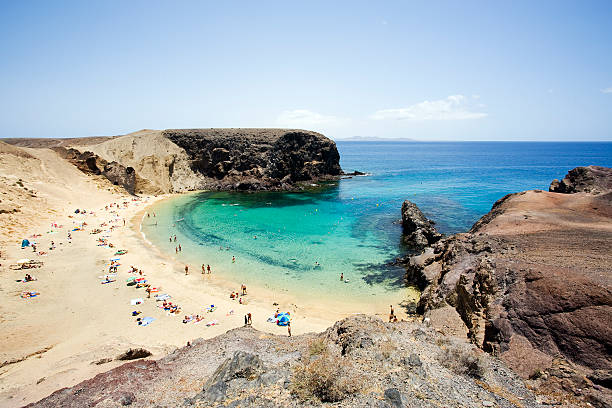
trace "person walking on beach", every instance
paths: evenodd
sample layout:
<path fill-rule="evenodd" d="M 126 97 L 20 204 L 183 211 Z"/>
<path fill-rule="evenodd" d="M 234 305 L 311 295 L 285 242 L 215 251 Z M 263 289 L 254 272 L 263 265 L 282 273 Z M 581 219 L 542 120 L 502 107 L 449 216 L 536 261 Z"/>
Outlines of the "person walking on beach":
<path fill-rule="evenodd" d="M 250 311 L 247 315 L 247 324 L 250 325 L 252 324 L 252 317 Z"/>
<path fill-rule="evenodd" d="M 211 268 L 209 264 L 207 266 L 207 271 L 209 275 L 211 272 Z"/>
<path fill-rule="evenodd" d="M 202 274 L 205 274 L 206 270 L 205 268 L 205 264 L 202 264 L 201 268 L 202 270 Z"/>
<path fill-rule="evenodd" d="M 188 265 L 185 265 L 185 275 L 188 275 Z"/>

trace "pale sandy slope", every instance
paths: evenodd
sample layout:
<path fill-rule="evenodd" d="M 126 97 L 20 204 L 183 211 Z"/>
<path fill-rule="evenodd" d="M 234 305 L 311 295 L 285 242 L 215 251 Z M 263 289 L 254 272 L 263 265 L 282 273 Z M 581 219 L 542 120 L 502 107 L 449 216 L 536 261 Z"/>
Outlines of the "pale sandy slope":
<path fill-rule="evenodd" d="M 160 198 L 151 197 L 138 201 L 120 193 L 104 179 L 85 175 L 47 149 L 14 149 L 4 146 L 0 154 L 0 204 L 9 209 L 18 208 L 20 212 L 0 215 L 1 246 L 0 291 L 0 406 L 16 407 L 39 399 L 62 387 L 70 386 L 119 364 L 115 362 L 98 365 L 92 363 L 104 358 L 112 358 L 132 346 L 145 347 L 158 357 L 194 338 L 203 337 L 208 338 L 242 325 L 244 313 L 253 313 L 253 325 L 260 330 L 281 334 L 286 333 L 286 329 L 267 323 L 266 318 L 277 308 L 271 304 L 276 301 L 283 310 L 293 310 L 293 333 L 323 330 L 341 316 L 329 314 L 325 316 L 307 315 L 299 307 L 274 294 L 250 290 L 248 305 L 240 305 L 228 298 L 228 283 L 220 282 L 215 276 L 203 277 L 198 270 L 199 265 L 191 265 L 192 274 L 185 276 L 182 267 L 163 257 L 143 241 L 137 226 L 145 206 Z M 136 265 L 144 270 L 149 281 L 171 295 L 186 313 L 205 314 L 205 320 L 198 324 L 181 324 L 182 316 L 169 316 L 157 307 L 155 300 L 147 300 L 139 307 L 130 306 L 130 299 L 146 296 L 144 292 L 125 285 L 129 265 Z M 95 240 L 103 234 L 118 247 L 128 249 L 129 253 L 123 257 L 117 282 L 103 286 L 98 277 L 103 275 L 115 250 L 97 245 Z M 10 270 L 7 265 L 26 257 L 44 261 L 43 268 L 29 271 L 39 280 L 31 283 L 16 282 L 26 272 Z M 20 249 L 21 239 L 39 232 L 38 249 L 49 252 L 46 256 L 38 256 L 30 249 Z M 138 327 L 130 312 L 137 309 L 156 320 L 148 327 Z M 115 213 L 104 210 L 106 204 L 125 201 L 128 205 Z M 72 243 L 66 236 L 71 228 L 84 220 L 88 230 L 72 232 Z M 39 291 L 41 295 L 32 299 L 23 299 L 18 295 L 25 290 Z M 74 208 L 85 208 L 94 214 L 74 215 Z M 206 314 L 204 306 L 211 304 L 219 306 L 215 312 Z M 218 319 L 219 325 L 208 328 L 204 323 Z M 105 231 L 101 234 L 92 236 L 91 230 L 98 227 Z M 52 239 L 57 248 L 49 251 Z M 64 227 L 52 228 L 52 221 Z"/>

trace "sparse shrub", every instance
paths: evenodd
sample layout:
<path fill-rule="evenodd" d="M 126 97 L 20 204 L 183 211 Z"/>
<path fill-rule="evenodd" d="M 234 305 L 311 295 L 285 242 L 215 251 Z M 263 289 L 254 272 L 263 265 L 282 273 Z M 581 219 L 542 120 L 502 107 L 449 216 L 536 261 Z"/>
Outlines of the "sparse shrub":
<path fill-rule="evenodd" d="M 360 379 L 352 365 L 347 359 L 342 357 L 333 355 L 329 350 L 325 349 L 316 359 L 307 359 L 295 368 L 290 387 L 291 393 L 301 400 L 310 400 L 317 399 L 323 402 L 334 402 L 341 401 L 349 395 L 356 393 L 361 389 Z"/>
<path fill-rule="evenodd" d="M 476 378 L 482 378 L 486 372 L 486 367 L 483 357 L 475 354 L 470 350 L 459 345 L 450 345 L 439 355 L 438 359 L 442 365 L 451 370 L 457 374 L 470 376 Z"/>
<path fill-rule="evenodd" d="M 321 354 L 327 350 L 327 347 L 325 343 L 322 339 L 319 339 L 309 342 L 308 347 L 310 356 L 320 355 Z"/>

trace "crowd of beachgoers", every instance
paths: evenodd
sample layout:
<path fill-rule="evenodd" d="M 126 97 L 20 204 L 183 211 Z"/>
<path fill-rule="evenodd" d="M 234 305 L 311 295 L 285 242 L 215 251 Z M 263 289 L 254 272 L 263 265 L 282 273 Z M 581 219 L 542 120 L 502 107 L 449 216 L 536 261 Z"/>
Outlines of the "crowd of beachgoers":
<path fill-rule="evenodd" d="M 161 286 L 154 284 L 148 277 L 146 272 L 137 266 L 124 264 L 124 257 L 130 249 L 117 247 L 112 241 L 111 232 L 118 228 L 126 228 L 126 221 L 122 214 L 131 204 L 139 205 L 144 203 L 138 198 L 134 198 L 130 201 L 113 202 L 98 210 L 76 209 L 68 216 L 72 221 L 72 225 L 64 225 L 53 222 L 44 234 L 37 233 L 21 240 L 22 250 L 32 249 L 31 256 L 36 259 L 25 258 L 12 265 L 12 269 L 34 269 L 42 266 L 44 257 L 52 256 L 58 245 L 70 246 L 76 234 L 93 236 L 92 245 L 108 248 L 109 257 L 104 268 L 97 277 L 101 284 L 110 288 L 116 285 L 125 285 L 134 289 L 134 298 L 128 300 L 133 307 L 130 318 L 134 318 L 134 323 L 140 326 L 147 326 L 153 323 L 157 317 L 144 316 L 140 306 L 147 302 L 155 302 L 156 308 L 167 316 L 175 317 L 182 316 L 182 324 L 196 324 L 206 321 L 205 326 L 209 327 L 219 325 L 220 321 L 218 307 L 214 304 L 205 305 L 198 311 L 186 313 L 179 303 L 170 293 L 166 293 Z M 291 336 L 291 312 L 282 312 L 278 309 L 267 318 L 268 322 L 287 327 L 288 335 Z M 40 292 L 33 288 L 37 279 L 27 272 L 19 282 L 29 283 L 31 287 L 21 292 L 20 296 L 25 299 L 41 296 Z M 249 305 L 247 287 L 243 282 L 239 291 L 231 291 L 227 297 L 239 305 Z M 201 274 L 209 277 L 212 273 L 211 265 L 202 263 Z M 244 315 L 244 325 L 252 325 L 252 314 L 248 309 Z M 104 221 L 90 226 L 95 215 L 103 215 Z M 233 308 L 226 311 L 225 316 L 232 316 L 237 312 Z M 189 275 L 189 265 L 184 265 L 185 275 Z M 146 217 L 156 217 L 155 213 L 145 212 Z M 178 242 L 175 234 L 169 238 L 171 242 Z M 182 250 L 180 243 L 176 243 L 177 253 Z M 232 262 L 236 263 L 236 258 L 232 256 Z"/>

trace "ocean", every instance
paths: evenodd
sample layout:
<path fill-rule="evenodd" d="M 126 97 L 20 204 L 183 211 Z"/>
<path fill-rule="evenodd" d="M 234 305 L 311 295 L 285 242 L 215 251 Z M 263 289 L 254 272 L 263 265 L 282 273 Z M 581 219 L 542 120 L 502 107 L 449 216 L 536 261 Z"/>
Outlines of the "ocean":
<path fill-rule="evenodd" d="M 146 237 L 163 252 L 198 268 L 202 263 L 210 264 L 214 272 L 229 281 L 263 287 L 275 292 L 286 294 L 307 305 L 332 305 L 349 313 L 365 312 L 388 304 L 413 301 L 417 294 L 403 283 L 403 269 L 390 265 L 394 259 L 407 253 L 401 244 L 400 207 L 405 198 L 415 202 L 427 216 L 435 221 L 440 232 L 450 234 L 467 230 L 483 215 L 488 212 L 495 201 L 507 194 L 530 189 L 546 190 L 554 178 L 561 178 L 573 167 L 591 165 L 612 166 L 612 143 L 458 142 L 337 142 L 342 167 L 346 172 L 357 170 L 369 174 L 327 183 L 310 191 L 295 193 L 251 193 L 205 192 L 186 195 L 163 201 L 152 207 L 158 217 L 143 219 L 142 230 Z M 177 254 L 175 250 L 179 242 L 183 250 Z M 177 243 L 168 239 L 176 233 Z"/>

